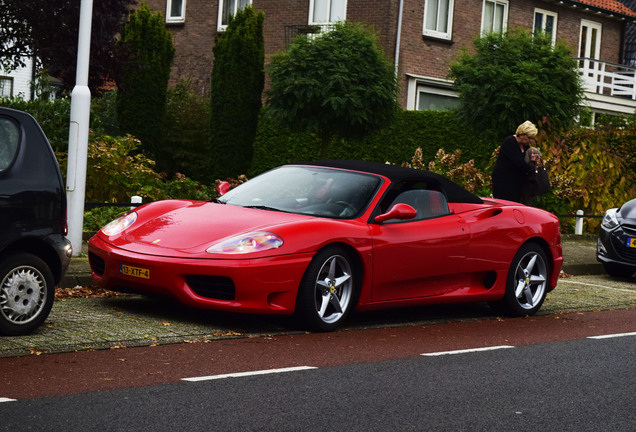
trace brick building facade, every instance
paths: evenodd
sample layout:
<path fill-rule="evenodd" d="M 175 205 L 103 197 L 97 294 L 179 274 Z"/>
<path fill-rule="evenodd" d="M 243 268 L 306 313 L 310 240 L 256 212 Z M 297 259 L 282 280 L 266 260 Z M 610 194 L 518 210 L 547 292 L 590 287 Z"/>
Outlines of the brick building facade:
<path fill-rule="evenodd" d="M 174 36 L 177 51 L 170 81 L 189 80 L 194 88 L 204 93 L 209 92 L 213 59 L 212 52 L 215 34 L 224 29 L 220 18 L 232 4 L 252 4 L 254 8 L 265 13 L 264 33 L 266 57 L 285 48 L 290 32 L 306 29 L 309 24 L 324 24 L 343 18 L 373 26 L 387 55 L 396 62 L 397 72 L 401 87 L 400 103 L 406 109 L 439 109 L 457 102 L 447 76 L 449 65 L 462 48 L 471 49 L 473 40 L 485 29 L 500 29 L 520 27 L 533 29 L 538 25 L 548 25 L 554 37 L 565 41 L 576 57 L 588 57 L 615 64 L 623 62 L 623 48 L 626 23 L 636 22 L 636 13 L 614 0 L 403 0 L 251 0 L 221 0 L 222 4 L 217 0 L 146 0 L 150 7 L 166 16 L 167 26 Z M 447 6 L 451 14 L 436 14 L 437 20 L 431 19 L 433 10 L 441 10 Z M 333 15 L 325 21 L 313 16 L 326 11 Z M 181 14 L 171 20 L 174 6 L 181 7 Z"/>

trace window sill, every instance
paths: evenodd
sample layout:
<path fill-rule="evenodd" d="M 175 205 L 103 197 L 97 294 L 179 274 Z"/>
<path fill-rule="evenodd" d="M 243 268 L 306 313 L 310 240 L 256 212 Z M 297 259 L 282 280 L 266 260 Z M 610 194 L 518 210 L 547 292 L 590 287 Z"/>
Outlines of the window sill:
<path fill-rule="evenodd" d="M 166 26 L 169 27 L 180 27 L 185 25 L 185 19 L 182 20 L 166 21 L 165 22 Z"/>
<path fill-rule="evenodd" d="M 426 41 L 432 41 L 448 45 L 453 45 L 454 41 L 451 39 L 445 39 L 427 35 L 422 35 L 423 40 Z"/>

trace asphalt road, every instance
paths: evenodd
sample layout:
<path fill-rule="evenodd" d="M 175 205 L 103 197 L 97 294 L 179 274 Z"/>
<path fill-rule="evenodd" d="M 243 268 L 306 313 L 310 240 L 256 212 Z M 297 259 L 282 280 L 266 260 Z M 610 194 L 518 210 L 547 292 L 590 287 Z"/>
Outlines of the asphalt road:
<path fill-rule="evenodd" d="M 633 431 L 636 420 L 633 408 L 636 394 L 634 338 L 636 333 L 636 277 L 619 280 L 598 273 L 589 260 L 595 246 L 589 241 L 572 243 L 565 256 L 576 276 L 562 278 L 556 290 L 550 293 L 538 316 L 513 319 L 498 317 L 484 304 L 434 306 L 355 314 L 341 332 L 311 335 L 293 330 L 285 319 L 199 311 L 139 297 L 59 298 L 46 324 L 30 336 L 0 339 L 0 431 L 74 431 L 203 430 L 278 431 L 494 430 Z M 476 349 L 443 355 L 422 355 Z M 595 339 L 608 334 L 618 337 Z"/>
<path fill-rule="evenodd" d="M 504 320 L 475 321 L 433 325 L 232 340 L 193 344 L 35 356 L 19 364 L 17 358 L 0 359 L 4 379 L 0 387 L 18 400 L 0 403 L 0 431 L 98 431 L 166 430 L 283 431 L 489 430 L 632 431 L 636 422 L 636 368 L 634 363 L 636 310 L 579 313 L 568 317 L 549 316 Z M 245 376 L 235 372 L 253 372 Z"/>

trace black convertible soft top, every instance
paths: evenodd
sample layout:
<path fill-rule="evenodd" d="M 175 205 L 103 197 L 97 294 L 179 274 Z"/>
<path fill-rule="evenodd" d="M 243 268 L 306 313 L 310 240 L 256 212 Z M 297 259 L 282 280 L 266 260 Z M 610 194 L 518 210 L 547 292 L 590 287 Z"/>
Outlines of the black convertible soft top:
<path fill-rule="evenodd" d="M 348 160 L 324 160 L 318 161 L 296 163 L 291 165 L 302 165 L 328 167 L 358 171 L 381 175 L 388 178 L 393 183 L 397 183 L 405 181 L 421 181 L 436 184 L 446 196 L 448 202 L 480 204 L 484 202 L 477 196 L 461 187 L 445 177 L 429 171 L 414 169 L 395 165 L 364 161 Z"/>

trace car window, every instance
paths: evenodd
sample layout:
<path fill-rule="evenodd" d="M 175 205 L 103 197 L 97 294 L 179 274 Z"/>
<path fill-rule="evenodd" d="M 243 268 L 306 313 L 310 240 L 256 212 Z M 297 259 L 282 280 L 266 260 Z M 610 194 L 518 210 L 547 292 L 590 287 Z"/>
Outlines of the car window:
<path fill-rule="evenodd" d="M 425 190 L 411 190 L 402 193 L 394 200 L 393 205 L 400 203 L 404 203 L 409 205 L 417 211 L 417 215 L 414 220 L 430 219 L 431 218 L 443 216 L 449 214 L 448 206 L 445 197 L 439 191 Z"/>
<path fill-rule="evenodd" d="M 19 130 L 16 124 L 11 119 L 0 117 L 0 174 L 10 167 L 16 155 L 19 141 Z"/>
<path fill-rule="evenodd" d="M 385 207 L 384 211 L 388 211 L 390 208 L 399 203 L 408 204 L 416 210 L 417 214 L 415 218 L 403 222 L 410 222 L 414 221 L 434 218 L 448 215 L 450 213 L 447 201 L 445 195 L 441 192 L 437 190 L 435 185 L 419 183 L 413 184 L 397 184 L 392 191 L 387 194 Z M 400 222 L 397 220 L 390 220 L 389 222 Z"/>
<path fill-rule="evenodd" d="M 226 204 L 247 207 L 253 207 L 299 214 L 333 218 L 352 218 L 362 213 L 367 207 L 382 182 L 379 176 L 343 170 L 324 168 L 296 166 L 285 166 L 260 175 L 228 192 L 216 201 Z"/>

